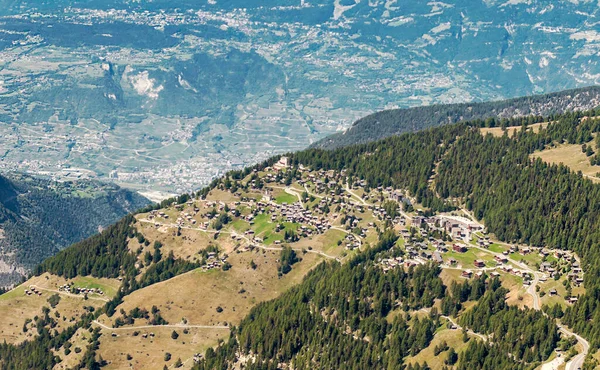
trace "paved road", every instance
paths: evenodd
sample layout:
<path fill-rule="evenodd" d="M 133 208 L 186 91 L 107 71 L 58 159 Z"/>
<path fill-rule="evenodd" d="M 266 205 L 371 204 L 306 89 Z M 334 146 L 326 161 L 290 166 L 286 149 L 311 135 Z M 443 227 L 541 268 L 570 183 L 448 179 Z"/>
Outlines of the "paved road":
<path fill-rule="evenodd" d="M 565 369 L 568 370 L 577 370 L 581 368 L 589 351 L 589 343 L 582 337 L 574 333 L 557 322 L 557 325 L 562 333 L 568 336 L 574 336 L 578 341 L 582 349 L 583 350 L 567 362 Z M 533 299 L 533 309 L 537 310 L 541 310 L 541 301 L 539 295 L 536 290 L 536 288 L 539 283 L 540 279 L 544 274 L 533 270 L 527 265 L 509 258 L 508 261 L 533 274 L 534 279 L 526 291 Z M 564 362 L 564 358 L 558 357 L 542 365 L 542 370 L 547 370 L 556 369 Z M 479 249 L 496 255 L 500 255 L 500 253 L 495 253 L 477 246 L 475 247 Z M 510 244 L 500 242 L 496 242 L 501 245 L 510 246 Z M 470 215 L 470 213 L 465 210 L 461 209 L 466 213 Z M 580 263 L 579 258 L 575 256 L 576 260 Z"/>
<path fill-rule="evenodd" d="M 571 359 L 566 365 L 565 370 L 577 370 L 582 368 L 585 358 L 589 351 L 589 344 L 587 340 L 580 336 L 574 333 L 562 325 L 558 324 L 559 330 L 564 334 L 568 336 L 574 336 L 578 341 L 582 348 L 582 351 Z"/>
<path fill-rule="evenodd" d="M 589 344 L 587 340 L 571 331 L 557 322 L 558 329 L 566 336 L 574 336 L 580 345 L 582 350 L 569 361 L 566 363 L 565 370 L 577 370 L 581 368 L 589 351 Z M 536 287 L 539 282 L 540 273 L 534 273 L 535 278 L 531 285 L 528 287 L 527 291 L 533 298 L 533 308 L 537 310 L 541 310 L 540 303 L 540 297 L 536 290 Z M 555 367 L 557 359 L 546 363 L 542 367 L 543 370 L 553 369 L 557 369 L 558 366 Z M 560 363 L 564 362 L 563 359 Z"/>
<path fill-rule="evenodd" d="M 538 273 L 534 273 L 534 279 L 528 288 L 526 292 L 532 296 L 533 300 L 533 309 L 537 310 L 541 310 L 540 298 L 536 290 L 537 285 L 539 282 L 540 277 Z"/>

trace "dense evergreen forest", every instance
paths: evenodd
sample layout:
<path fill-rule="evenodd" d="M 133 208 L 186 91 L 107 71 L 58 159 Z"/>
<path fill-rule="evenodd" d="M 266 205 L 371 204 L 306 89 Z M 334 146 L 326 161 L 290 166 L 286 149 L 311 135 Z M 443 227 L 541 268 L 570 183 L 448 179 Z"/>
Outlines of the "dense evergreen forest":
<path fill-rule="evenodd" d="M 355 144 L 361 144 L 408 132 L 413 132 L 432 127 L 464 121 L 471 121 L 479 119 L 496 118 L 499 125 L 506 124 L 508 118 L 533 115 L 540 116 L 547 116 L 575 110 L 585 110 L 594 108 L 600 103 L 600 87 L 594 86 L 585 88 L 576 89 L 541 95 L 523 97 L 499 101 L 425 106 L 405 109 L 395 109 L 378 112 L 358 120 L 347 131 L 329 136 L 313 144 L 313 148 L 332 149 Z"/>
<path fill-rule="evenodd" d="M 510 307 L 503 301 L 507 292 L 498 280 L 487 277 L 446 287 L 442 283 L 437 266 L 427 265 L 385 272 L 375 266 L 377 259 L 391 256 L 397 237 L 391 230 L 381 231 L 378 244 L 358 254 L 346 263 L 323 263 L 308 274 L 302 283 L 275 299 L 257 305 L 233 332 L 231 338 L 215 349 L 209 349 L 197 369 L 225 369 L 235 362 L 252 357 L 245 367 L 249 369 L 276 369 L 281 362 L 299 369 L 329 369 L 402 368 L 403 359 L 429 346 L 436 330 L 446 322 L 441 315 L 456 317 L 460 313 L 459 325 L 494 339 L 487 341 L 474 340 L 465 332 L 466 350 L 459 355 L 443 350 L 448 365 L 461 369 L 533 369 L 546 359 L 558 344 L 558 330 L 551 318 L 538 311 Z M 589 339 L 592 352 L 600 348 L 600 186 L 563 166 L 551 165 L 529 157 L 534 151 L 563 143 L 588 144 L 600 129 L 600 119 L 580 119 L 585 116 L 600 116 L 600 110 L 583 113 L 569 113 L 543 118 L 537 116 L 500 121 L 501 125 L 523 127 L 510 137 L 481 136 L 480 127 L 499 125 L 496 119 L 478 120 L 435 128 L 335 150 L 311 149 L 289 155 L 292 165 L 301 164 L 316 169 L 344 171 L 349 181 L 365 180 L 367 187 L 390 186 L 405 189 L 431 212 L 465 207 L 479 219 L 501 240 L 569 249 L 581 255 L 585 276 L 586 294 L 564 312 L 562 321 Z M 100 234 L 67 249 L 43 263 L 34 271 L 39 274 L 47 271 L 67 277 L 86 275 L 105 277 L 124 276 L 123 288 L 103 310 L 111 316 L 124 296 L 137 289 L 198 267 L 194 264 L 156 253 L 157 257 L 142 276 L 134 264 L 136 254 L 128 249 L 127 240 L 138 237 L 133 219 L 129 216 Z M 41 368 L 55 360 L 42 350 L 61 338 L 58 334 L 48 333 L 20 346 L 0 345 L 0 360 L 27 358 L 28 368 Z M 225 182 L 230 187 L 238 186 L 237 181 L 253 172 L 249 169 L 230 173 L 212 183 L 211 188 Z M 535 132 L 527 129 L 527 124 L 550 121 L 547 127 Z M 273 158 L 254 168 L 261 168 L 272 164 L 279 158 Z M 467 301 L 475 302 L 467 313 L 461 310 Z M 441 299 L 441 309 L 432 308 L 435 299 Z M 189 195 L 174 199 L 180 203 L 187 202 Z M 425 317 L 413 314 L 419 310 L 427 312 Z M 426 363 L 407 368 L 428 368 Z M 286 176 L 295 176 L 292 169 Z"/>
<path fill-rule="evenodd" d="M 100 227 L 105 227 L 117 221 L 128 213 L 148 205 L 149 201 L 136 193 L 111 185 L 86 181 L 74 183 L 60 183 L 19 174 L 11 174 L 6 177 L 0 175 L 0 225 L 4 232 L 4 238 L 0 238 L 0 249 L 11 257 L 0 256 L 8 263 L 30 268 L 56 253 L 60 250 L 97 232 Z M 0 286 L 3 279 L 0 275 Z"/>

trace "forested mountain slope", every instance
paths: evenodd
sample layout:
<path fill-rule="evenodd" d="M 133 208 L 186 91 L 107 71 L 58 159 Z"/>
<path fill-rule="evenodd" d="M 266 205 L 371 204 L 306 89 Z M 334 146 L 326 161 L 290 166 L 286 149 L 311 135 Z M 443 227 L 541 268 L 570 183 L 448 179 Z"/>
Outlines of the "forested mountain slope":
<path fill-rule="evenodd" d="M 200 369 L 266 369 L 292 368 L 299 369 L 428 369 L 422 357 L 436 369 L 533 369 L 549 361 L 558 348 L 572 365 L 578 339 L 571 337 L 569 327 L 589 341 L 591 355 L 600 347 L 600 185 L 562 165 L 549 164 L 531 157 L 534 152 L 558 145 L 591 145 L 600 128 L 599 110 L 547 116 L 508 119 L 506 126 L 522 127 L 510 135 L 482 135 L 482 128 L 496 123 L 492 120 L 475 120 L 401 135 L 374 142 L 332 150 L 310 149 L 288 155 L 288 168 L 276 157 L 254 167 L 228 173 L 197 194 L 180 196 L 137 215 L 126 217 L 100 234 L 76 244 L 47 259 L 34 270 L 38 280 L 121 279 L 121 289 L 106 297 L 103 308 L 86 307 L 70 322 L 49 308 L 37 317 L 33 334 L 31 322 L 25 322 L 26 341 L 0 345 L 0 365 L 8 369 L 44 368 L 66 363 L 83 368 L 131 366 L 152 356 L 151 368 L 190 366 Z M 452 212 L 475 216 L 498 242 L 483 248 L 484 232 L 473 241 L 456 240 L 433 223 L 417 226 L 421 218 L 438 214 L 452 217 Z M 231 330 L 229 340 L 214 339 L 214 348 L 190 342 L 204 330 Z M 282 280 L 291 283 L 274 293 L 275 299 L 246 299 L 255 291 L 267 291 Z M 341 233 L 341 238 L 304 236 L 326 223 Z M 450 247 L 442 264 L 422 256 L 438 251 L 430 244 L 437 241 Z M 539 294 L 542 261 L 557 269 Z M 34 302 L 18 290 L 2 295 L 4 302 Z M 565 292 L 538 302 L 549 286 Z M 68 350 L 74 342 L 86 349 L 75 359 Z M 317 226 L 307 227 L 286 217 L 306 217 Z M 267 273 L 277 277 L 250 285 L 251 278 Z M 515 243 L 537 251 L 526 255 L 513 251 Z M 302 269 L 304 278 L 295 284 L 285 279 Z M 455 252 L 453 243 L 464 243 L 469 252 Z M 591 369 L 598 365 L 589 355 L 584 368 Z M 176 350 L 188 357 L 175 360 L 170 354 Z M 479 271 L 476 278 L 461 277 L 471 270 Z M 558 253 L 538 257 L 547 248 Z M 531 130 L 528 124 L 548 122 Z M 12 310 L 0 300 L 0 310 Z M 441 332 L 453 341 L 440 341 Z M 581 275 L 583 287 L 573 285 Z M 519 270 L 519 276 L 502 269 Z M 233 312 L 249 312 L 242 318 Z M 569 256 L 562 263 L 558 254 Z M 449 256 L 462 261 L 447 262 Z"/>
<path fill-rule="evenodd" d="M 348 145 L 364 143 L 407 132 L 417 131 L 435 126 L 479 119 L 497 118 L 496 126 L 502 125 L 502 119 L 526 116 L 546 116 L 570 111 L 591 109 L 600 106 L 600 87 L 594 86 L 585 88 L 562 91 L 548 94 L 523 97 L 505 100 L 479 103 L 468 103 L 424 106 L 412 108 L 388 110 L 375 113 L 360 119 L 344 132 L 331 135 L 315 143 L 311 147 L 326 149 L 332 149 Z"/>
<path fill-rule="evenodd" d="M 587 294 L 565 312 L 562 321 L 587 337 L 595 351 L 600 344 L 600 308 L 599 293 L 600 227 L 600 187 L 564 166 L 550 165 L 538 160 L 532 161 L 529 156 L 532 152 L 560 143 L 583 144 L 592 140 L 592 135 L 600 130 L 600 119 L 581 120 L 582 112 L 541 119 L 555 122 L 538 133 L 522 129 L 514 138 L 482 136 L 477 128 L 485 125 L 484 121 L 448 126 L 392 138 L 365 145 L 352 146 L 332 151 L 309 150 L 291 155 L 293 162 L 320 169 L 346 170 L 350 178 L 365 180 L 369 187 L 386 186 L 408 188 L 423 205 L 434 211 L 463 204 L 494 233 L 503 241 L 574 250 L 583 257 Z M 342 280 L 323 277 L 318 289 L 310 287 L 310 280 L 289 294 L 298 296 L 295 304 L 289 296 L 257 307 L 239 327 L 236 336 L 197 366 L 202 369 L 216 368 L 245 359 L 250 353 L 256 362 L 249 361 L 248 368 L 275 368 L 278 362 L 293 364 L 294 368 L 310 368 L 317 363 L 319 368 L 330 368 L 332 362 L 356 369 L 372 366 L 386 367 L 387 357 L 377 357 L 371 352 L 376 344 L 369 335 L 369 345 L 351 352 L 331 352 L 351 345 L 340 331 L 346 326 L 342 320 L 334 330 L 330 317 L 324 316 L 324 327 L 304 337 L 294 333 L 294 340 L 284 335 L 286 328 L 302 327 L 302 323 L 287 322 L 306 317 L 310 309 L 303 315 L 301 301 L 319 307 L 317 302 L 341 302 L 330 296 L 324 301 L 313 298 L 327 284 Z M 493 334 L 494 344 L 472 343 L 459 360 L 458 369 L 521 369 L 535 367 L 523 362 L 523 358 L 542 358 L 553 343 L 540 343 L 529 349 L 522 347 L 515 352 L 507 350 L 516 357 L 506 356 L 507 348 L 521 340 L 532 345 L 529 339 L 508 339 L 515 333 L 554 341 L 555 330 L 544 329 L 543 317 L 524 317 L 533 313 L 518 310 L 511 312 L 502 304 L 506 291 L 495 291 L 493 287 L 477 304 L 485 306 L 462 318 L 462 323 L 467 327 Z M 393 325 L 377 325 L 372 322 L 368 327 L 382 329 L 381 340 L 382 345 L 398 338 Z M 326 306 L 324 312 L 335 313 L 335 322 L 353 312 L 347 308 Z M 427 180 L 437 162 L 438 166 L 433 189 Z M 509 122 L 510 127 L 526 124 L 529 119 L 516 119 Z M 274 336 L 259 335 L 279 329 L 283 330 Z M 352 295 L 342 293 L 341 303 L 348 304 L 346 299 Z M 378 354 L 388 353 L 385 346 L 374 351 Z M 421 157 L 421 165 L 410 161 L 414 157 Z M 353 321 L 371 320 L 370 315 Z M 595 118 L 597 111 L 584 114 Z M 320 332 L 328 332 L 323 340 Z M 535 322 L 541 326 L 527 327 Z M 408 349 L 401 356 L 411 354 Z M 403 168 L 405 159 L 410 163 Z M 441 199 L 454 199 L 444 203 Z"/>
<path fill-rule="evenodd" d="M 137 210 L 149 204 L 148 200 L 134 192 L 122 189 L 115 185 L 107 185 L 94 182 L 59 183 L 14 173 L 0 177 L 0 228 L 2 235 L 0 239 L 0 285 L 17 281 L 31 268 L 46 258 L 55 254 L 60 250 L 95 233 L 129 213 Z"/>

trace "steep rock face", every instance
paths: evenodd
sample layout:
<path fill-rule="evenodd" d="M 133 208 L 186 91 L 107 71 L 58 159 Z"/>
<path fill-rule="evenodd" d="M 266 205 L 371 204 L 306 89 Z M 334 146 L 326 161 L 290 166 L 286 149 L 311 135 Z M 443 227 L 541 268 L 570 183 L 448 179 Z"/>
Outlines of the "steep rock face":
<path fill-rule="evenodd" d="M 105 1 L 17 1 L 0 0 L 0 14 L 4 16 L 0 31 L 0 51 L 6 56 L 0 85 L 0 155 L 9 169 L 57 172 L 65 164 L 89 170 L 98 178 L 108 178 L 111 171 L 128 183 L 178 193 L 198 188 L 223 170 L 240 167 L 266 159 L 273 154 L 300 149 L 350 125 L 373 111 L 434 104 L 488 101 L 599 84 L 600 36 L 593 21 L 600 11 L 593 1 L 457 1 L 449 3 L 420 0 L 403 3 L 379 0 L 195 1 L 188 0 L 141 2 Z"/>
<path fill-rule="evenodd" d="M 19 280 L 31 267 L 64 248 L 93 234 L 127 214 L 147 205 L 149 201 L 135 193 L 115 186 L 91 182 L 67 183 L 57 183 L 12 173 L 10 177 L 0 176 L 0 285 L 7 285 Z"/>

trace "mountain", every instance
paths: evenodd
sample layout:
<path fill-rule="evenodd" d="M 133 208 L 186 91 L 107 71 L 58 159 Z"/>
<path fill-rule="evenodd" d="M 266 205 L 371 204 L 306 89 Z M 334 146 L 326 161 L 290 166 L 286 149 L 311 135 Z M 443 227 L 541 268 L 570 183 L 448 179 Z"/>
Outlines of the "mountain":
<path fill-rule="evenodd" d="M 571 368 L 596 368 L 600 337 L 599 271 L 600 247 L 600 182 L 598 167 L 600 109 L 554 115 L 508 118 L 501 127 L 486 127 L 486 120 L 466 121 L 403 134 L 368 143 L 330 150 L 314 148 L 271 158 L 261 164 L 225 174 L 197 193 L 185 194 L 121 219 L 100 233 L 60 251 L 37 266 L 31 279 L 0 297 L 0 363 L 6 369 L 133 367 L 155 369 L 186 366 L 195 369 L 273 369 L 282 368 L 533 369 L 542 365 Z M 570 154 L 559 157 L 566 164 L 555 164 L 557 151 Z M 2 198 L 11 199 L 10 188 Z"/>
<path fill-rule="evenodd" d="M 493 102 L 471 103 L 426 106 L 404 109 L 387 110 L 375 113 L 360 119 L 344 132 L 331 135 L 311 145 L 315 148 L 332 149 L 355 144 L 360 144 L 385 138 L 391 136 L 413 131 L 417 131 L 431 127 L 463 121 L 488 120 L 487 126 L 500 126 L 510 118 L 514 117 L 535 116 L 549 116 L 571 111 L 584 111 L 600 106 L 600 87 L 594 86 L 585 88 L 569 90 L 548 94 L 530 96 Z"/>
<path fill-rule="evenodd" d="M 86 181 L 59 183 L 16 173 L 0 177 L 0 278 L 0 284 L 4 286 L 19 281 L 32 267 L 66 247 L 91 235 L 98 232 L 127 214 L 148 205 L 149 201 L 136 193 L 122 189 L 115 185 Z"/>
<path fill-rule="evenodd" d="M 86 0 L 33 1 L 0 0 L 0 51 L 3 56 L 0 83 L 0 168 L 50 174 L 60 179 L 67 177 L 63 165 L 72 167 L 69 173 L 118 182 L 124 186 L 179 193 L 198 189 L 226 171 L 265 160 L 274 154 L 301 149 L 333 133 L 340 132 L 365 115 L 387 109 L 451 103 L 479 102 L 550 92 L 598 84 L 600 69 L 597 59 L 599 37 L 594 20 L 600 11 L 595 1 L 502 1 L 488 0 L 444 2 L 416 1 L 402 5 L 388 1 L 322 0 L 108 1 Z"/>

